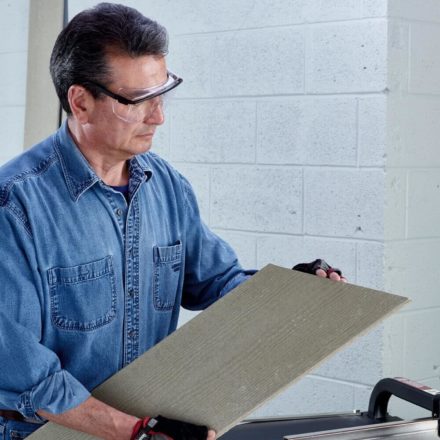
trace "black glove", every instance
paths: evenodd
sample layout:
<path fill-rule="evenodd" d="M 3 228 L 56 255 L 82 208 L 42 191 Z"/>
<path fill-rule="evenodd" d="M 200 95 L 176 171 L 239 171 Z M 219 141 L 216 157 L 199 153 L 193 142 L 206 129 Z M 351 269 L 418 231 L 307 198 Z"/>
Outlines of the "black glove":
<path fill-rule="evenodd" d="M 321 269 L 325 271 L 328 278 L 332 272 L 336 272 L 339 276 L 343 276 L 341 270 L 334 268 L 327 264 L 323 259 L 317 259 L 312 262 L 308 263 L 301 263 L 294 266 L 291 270 L 296 270 L 302 272 L 314 275 L 316 275 L 316 270 Z"/>
<path fill-rule="evenodd" d="M 149 440 L 154 436 L 163 437 L 167 437 L 173 440 L 206 440 L 208 433 L 208 428 L 205 426 L 195 425 L 191 423 L 184 422 L 163 417 L 159 415 L 155 418 L 150 418 L 148 417 L 138 422 L 133 429 L 131 440 Z"/>

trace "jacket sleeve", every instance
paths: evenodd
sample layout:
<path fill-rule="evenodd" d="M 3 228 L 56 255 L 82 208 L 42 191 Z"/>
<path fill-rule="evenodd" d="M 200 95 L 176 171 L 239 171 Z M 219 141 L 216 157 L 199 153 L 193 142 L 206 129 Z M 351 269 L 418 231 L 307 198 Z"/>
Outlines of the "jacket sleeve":
<path fill-rule="evenodd" d="M 182 176 L 183 187 L 185 195 L 186 210 L 185 227 L 186 246 L 185 251 L 185 275 L 182 300 L 182 307 L 192 310 L 201 310 L 207 307 L 246 280 L 256 272 L 256 270 L 243 270 L 231 246 L 210 230 L 202 221 L 194 192 L 186 179 Z"/>
<path fill-rule="evenodd" d="M 90 396 L 88 390 L 67 371 L 63 369 L 57 354 L 42 344 L 42 316 L 47 305 L 42 290 L 41 276 L 36 260 L 36 254 L 30 228 L 22 214 L 10 203 L 0 208 L 0 408 L 19 411 L 26 417 L 40 419 L 36 412 L 41 409 L 54 413 L 62 413 L 80 404 Z"/>

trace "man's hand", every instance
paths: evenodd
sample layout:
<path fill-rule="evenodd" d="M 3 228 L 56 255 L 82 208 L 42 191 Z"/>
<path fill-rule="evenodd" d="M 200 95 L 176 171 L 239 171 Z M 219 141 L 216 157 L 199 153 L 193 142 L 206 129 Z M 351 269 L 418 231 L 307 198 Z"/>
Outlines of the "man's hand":
<path fill-rule="evenodd" d="M 130 440 L 133 427 L 139 418 L 122 412 L 93 397 L 89 397 L 88 399 L 76 407 L 61 414 L 55 414 L 42 410 L 37 411 L 39 415 L 48 420 L 75 430 L 81 431 L 99 438 L 106 440 Z"/>
<path fill-rule="evenodd" d="M 205 426 L 198 425 L 167 418 L 162 416 L 158 416 L 154 418 L 147 417 L 137 422 L 133 429 L 131 440 L 162 440 L 166 439 L 175 440 L 215 440 L 216 434 L 214 430 L 210 430 Z"/>
<path fill-rule="evenodd" d="M 301 263 L 294 266 L 291 270 L 295 270 L 325 278 L 331 279 L 335 281 L 347 282 L 346 277 L 342 276 L 342 272 L 338 269 L 332 267 L 322 259 L 317 259 L 309 263 Z"/>
<path fill-rule="evenodd" d="M 141 428 L 147 425 L 149 420 L 154 420 L 149 418 L 142 419 L 122 412 L 104 403 L 93 397 L 89 397 L 86 401 L 76 407 L 61 414 L 53 414 L 43 410 L 39 410 L 38 414 L 48 420 L 67 427 L 73 429 L 84 432 L 105 440 L 130 440 L 136 438 L 145 440 L 149 437 L 148 435 L 137 437 L 135 435 L 140 432 Z M 155 420 L 159 421 L 155 425 L 154 429 L 148 428 L 153 431 L 159 430 L 164 435 L 175 440 L 216 440 L 216 434 L 214 430 L 209 430 L 205 427 L 168 419 L 158 416 Z"/>

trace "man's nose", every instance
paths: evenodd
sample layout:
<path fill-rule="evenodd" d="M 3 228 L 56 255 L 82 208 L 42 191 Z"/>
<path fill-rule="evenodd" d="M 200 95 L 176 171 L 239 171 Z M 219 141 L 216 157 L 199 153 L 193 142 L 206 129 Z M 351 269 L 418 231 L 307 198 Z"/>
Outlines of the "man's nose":
<path fill-rule="evenodd" d="M 145 116 L 144 122 L 149 124 L 160 125 L 164 123 L 164 114 L 163 107 L 161 101 L 159 101 L 154 107 L 153 111 L 148 115 Z"/>

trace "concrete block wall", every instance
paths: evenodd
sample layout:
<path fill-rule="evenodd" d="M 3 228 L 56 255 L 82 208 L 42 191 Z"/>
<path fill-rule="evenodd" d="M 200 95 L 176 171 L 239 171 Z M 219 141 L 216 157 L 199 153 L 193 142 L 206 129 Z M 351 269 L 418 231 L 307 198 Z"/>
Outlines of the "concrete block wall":
<path fill-rule="evenodd" d="M 384 350 L 384 374 L 393 375 L 399 369 L 401 374 L 440 390 L 440 353 L 436 337 L 440 330 L 440 303 L 438 291 L 440 283 L 439 271 L 428 268 L 440 253 L 440 156 L 438 149 L 440 110 L 440 2 L 428 0 L 421 3 L 415 0 L 389 0 L 389 83 L 387 129 L 387 190 L 385 212 L 385 258 L 384 271 L 385 287 L 409 296 L 413 302 L 390 321 L 386 334 Z M 417 410 L 396 400 L 393 407 L 404 415 L 422 416 L 429 413 Z"/>
<path fill-rule="evenodd" d="M 298 262 L 321 257 L 342 268 L 352 282 L 383 289 L 383 258 L 386 130 L 387 46 L 388 27 L 385 1 L 308 1 L 174 2 L 131 2 L 134 6 L 167 26 L 171 34 L 169 66 L 184 78 L 162 133 L 156 143 L 156 150 L 166 157 L 191 180 L 200 199 L 203 217 L 215 231 L 233 245 L 245 266 L 259 268 L 270 262 L 289 267 Z M 383 327 L 380 327 L 322 365 L 310 375 L 256 412 L 255 416 L 296 414 L 351 410 L 356 407 L 366 408 L 370 388 L 382 375 Z"/>
<path fill-rule="evenodd" d="M 0 151 L 0 165 L 22 151 L 23 147 L 25 112 L 26 77 L 28 36 L 27 38 L 28 24 L 29 0 L 18 0 L 14 1 L 0 0 L 0 63 L 1 67 L 0 72 L 0 132 L 2 133 Z"/>
<path fill-rule="evenodd" d="M 195 188 L 204 220 L 235 248 L 244 266 L 259 268 L 270 262 L 289 267 L 299 262 L 321 257 L 342 268 L 351 282 L 383 289 L 385 167 L 387 96 L 387 48 L 388 28 L 386 0 L 322 0 L 233 1 L 171 0 L 160 2 L 133 0 L 124 2 L 165 25 L 170 33 L 169 68 L 185 79 L 169 109 L 166 123 L 158 132 L 154 148 L 189 178 Z M 370 387 L 382 377 L 383 327 L 379 327 L 321 366 L 306 378 L 258 411 L 255 415 L 297 414 L 366 408 Z M 77 0 L 69 5 L 69 16 L 98 2 L 90 0 Z M 193 315 L 184 313 L 184 321 Z"/>

